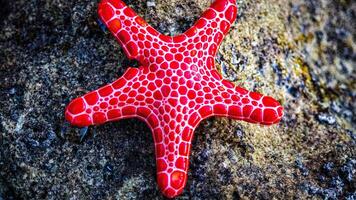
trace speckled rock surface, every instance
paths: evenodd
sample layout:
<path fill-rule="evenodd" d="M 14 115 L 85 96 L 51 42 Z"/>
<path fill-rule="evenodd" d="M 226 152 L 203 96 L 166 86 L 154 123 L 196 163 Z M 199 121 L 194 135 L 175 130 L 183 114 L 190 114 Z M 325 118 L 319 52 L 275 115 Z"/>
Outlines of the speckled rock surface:
<path fill-rule="evenodd" d="M 351 0 L 321 1 L 297 0 L 242 0 L 238 1 L 239 13 L 238 19 L 220 49 L 217 60 L 218 66 L 224 77 L 242 86 L 272 96 L 281 101 L 285 108 L 285 116 L 279 125 L 267 127 L 221 118 L 212 118 L 204 121 L 195 132 L 188 183 L 184 193 L 177 199 L 307 199 L 356 199 L 356 55 L 355 51 L 356 31 L 356 4 Z M 0 199 L 163 199 L 156 186 L 153 141 L 148 128 L 143 122 L 135 119 L 125 120 L 89 129 L 89 134 L 80 142 L 80 130 L 72 128 L 63 129 L 63 111 L 69 100 L 115 80 L 129 66 L 136 66 L 135 62 L 127 60 L 120 47 L 111 36 L 100 28 L 96 15 L 97 1 L 82 0 L 70 1 L 20 0 L 16 1 L 0 0 L 0 192 Z M 161 32 L 174 35 L 187 29 L 210 4 L 211 0 L 191 1 L 165 0 L 127 1 L 135 10 Z"/>

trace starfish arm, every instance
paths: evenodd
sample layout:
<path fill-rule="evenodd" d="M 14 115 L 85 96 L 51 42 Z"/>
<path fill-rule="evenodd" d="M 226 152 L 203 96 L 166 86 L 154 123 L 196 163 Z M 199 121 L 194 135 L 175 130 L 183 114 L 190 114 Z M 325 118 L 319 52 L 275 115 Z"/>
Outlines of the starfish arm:
<path fill-rule="evenodd" d="M 187 176 L 189 165 L 189 159 L 191 147 L 191 143 L 193 136 L 194 128 L 187 126 L 180 128 L 178 124 L 178 126 L 172 127 L 172 125 L 167 124 L 165 125 L 161 125 L 153 129 L 153 133 L 155 144 L 156 161 L 157 173 L 157 178 L 158 186 L 164 195 L 169 198 L 172 198 L 182 193 L 187 181 Z"/>
<path fill-rule="evenodd" d="M 142 71 L 136 68 L 129 68 L 123 76 L 114 82 L 101 88 L 91 92 L 81 97 L 75 99 L 67 106 L 65 113 L 66 120 L 70 122 L 73 126 L 83 127 L 91 125 L 96 125 L 111 121 L 115 121 L 120 119 L 132 117 L 138 117 L 149 121 L 151 120 L 150 111 L 147 107 L 147 103 L 154 100 L 147 99 L 143 96 L 143 92 L 147 92 L 146 88 L 141 86 L 146 82 L 139 76 L 142 75 Z"/>
<path fill-rule="evenodd" d="M 271 97 L 262 95 L 258 93 L 249 91 L 240 87 L 236 86 L 232 83 L 226 80 L 222 80 L 209 85 L 209 88 L 203 88 L 206 90 L 204 106 L 199 110 L 200 115 L 203 119 L 212 116 L 222 116 L 245 121 L 253 123 L 257 123 L 265 125 L 269 125 L 277 123 L 281 120 L 283 113 L 283 108 L 280 103 Z"/>
<path fill-rule="evenodd" d="M 216 0 L 202 15 L 202 17 L 189 29 L 183 34 L 189 38 L 193 38 L 193 41 L 197 43 L 201 42 L 203 47 L 202 50 L 208 49 L 209 55 L 214 56 L 216 53 L 220 44 L 230 28 L 232 24 L 235 20 L 237 15 L 237 11 L 236 0 Z M 195 45 L 195 49 L 199 49 L 199 44 L 197 48 Z"/>
<path fill-rule="evenodd" d="M 129 7 L 121 0 L 102 0 L 98 8 L 98 13 L 101 19 L 105 24 L 121 45 L 125 52 L 127 56 L 131 59 L 135 59 L 139 61 L 141 65 L 145 65 L 149 60 L 151 54 L 150 49 L 151 51 L 153 45 L 157 45 L 155 48 L 158 48 L 158 43 L 154 43 L 154 41 L 158 41 L 161 34 L 148 24 L 144 19 L 139 16 Z"/>

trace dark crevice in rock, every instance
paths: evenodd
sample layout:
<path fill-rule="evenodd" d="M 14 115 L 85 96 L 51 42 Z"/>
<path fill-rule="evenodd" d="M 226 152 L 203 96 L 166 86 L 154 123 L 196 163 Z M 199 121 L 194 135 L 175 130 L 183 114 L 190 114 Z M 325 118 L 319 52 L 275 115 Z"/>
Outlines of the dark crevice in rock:
<path fill-rule="evenodd" d="M 1 29 L 4 19 L 9 15 L 10 11 L 10 5 L 9 7 L 10 3 L 9 0 L 0 0 L 0 27 Z"/>

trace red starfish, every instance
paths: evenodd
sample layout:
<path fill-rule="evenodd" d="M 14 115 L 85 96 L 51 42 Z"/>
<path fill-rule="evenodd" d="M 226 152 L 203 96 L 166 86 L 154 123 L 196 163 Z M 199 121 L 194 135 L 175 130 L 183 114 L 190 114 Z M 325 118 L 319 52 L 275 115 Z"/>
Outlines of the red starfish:
<path fill-rule="evenodd" d="M 67 108 L 65 114 L 67 120 L 73 125 L 81 127 L 102 124 L 106 122 L 135 117 L 145 121 L 152 130 L 155 144 L 158 186 L 165 196 L 172 198 L 180 194 L 186 185 L 190 151 L 194 130 L 202 120 L 212 116 L 220 116 L 268 125 L 279 122 L 282 116 L 283 109 L 277 101 L 270 97 L 245 90 L 223 79 L 216 69 L 214 63 L 214 57 L 221 42 L 236 18 L 237 12 L 236 0 L 216 0 L 195 24 L 183 34 L 172 37 L 161 34 L 149 25 L 130 8 L 125 5 L 121 0 L 102 0 L 98 12 L 102 20 L 120 43 L 129 58 L 138 60 L 142 67 L 138 68 L 129 68 L 124 75 L 113 83 L 85 95 L 72 101 Z"/>

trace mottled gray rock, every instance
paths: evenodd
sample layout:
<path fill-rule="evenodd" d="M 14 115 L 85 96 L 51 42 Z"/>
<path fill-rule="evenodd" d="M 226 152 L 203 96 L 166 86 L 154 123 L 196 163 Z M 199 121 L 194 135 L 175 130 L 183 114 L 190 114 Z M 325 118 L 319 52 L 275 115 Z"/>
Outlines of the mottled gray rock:
<path fill-rule="evenodd" d="M 308 198 L 333 199 L 355 199 L 356 145 L 355 139 L 356 115 L 355 32 L 356 4 L 353 0 L 321 1 L 297 0 L 256 0 L 248 1 L 238 0 L 238 19 L 224 41 L 217 56 L 217 66 L 225 77 L 246 88 L 264 93 L 280 100 L 285 108 L 285 116 L 278 126 L 267 127 L 221 118 L 212 118 L 204 121 L 195 132 L 188 183 L 180 199 L 304 199 Z M 96 12 L 97 1 L 0 0 L 0 199 L 163 199 L 156 186 L 153 141 L 148 128 L 142 121 L 132 119 L 89 128 L 88 133 L 80 143 L 80 130 L 73 128 L 63 129 L 63 112 L 66 105 L 73 98 L 113 81 L 122 74 L 128 66 L 137 66 L 136 62 L 128 60 L 117 43 L 99 23 Z M 126 0 L 130 5 L 151 24 L 164 34 L 178 34 L 190 27 L 204 9 L 208 7 L 210 0 L 192 1 L 165 0 L 145 1 Z"/>

